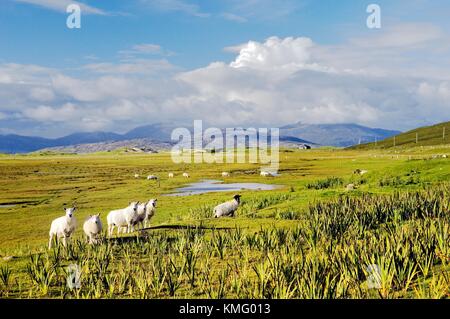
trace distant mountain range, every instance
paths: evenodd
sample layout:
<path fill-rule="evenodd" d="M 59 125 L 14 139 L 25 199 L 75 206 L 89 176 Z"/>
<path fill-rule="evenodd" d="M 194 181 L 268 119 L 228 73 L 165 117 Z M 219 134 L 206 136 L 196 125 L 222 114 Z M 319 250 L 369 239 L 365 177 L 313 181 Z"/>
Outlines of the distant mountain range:
<path fill-rule="evenodd" d="M 53 139 L 38 137 L 14 135 L 0 135 L 0 153 L 26 153 L 44 149 L 55 148 L 63 151 L 65 148 L 80 149 L 80 145 L 91 144 L 93 149 L 99 150 L 103 148 L 110 150 L 112 146 L 116 145 L 126 146 L 128 140 L 131 145 L 135 140 L 146 141 L 151 144 L 149 147 L 153 147 L 153 144 L 161 144 L 166 146 L 171 144 L 171 135 L 174 125 L 159 123 L 138 127 L 124 134 L 120 134 L 108 132 L 75 133 L 64 137 Z M 402 132 L 394 131 L 366 127 L 354 124 L 306 124 L 298 123 L 280 128 L 280 141 L 282 145 L 290 145 L 309 144 L 315 146 L 331 146 L 346 147 L 360 143 L 366 143 L 387 138 Z M 92 145 L 100 142 L 100 146 Z M 108 143 L 113 143 L 111 147 Z"/>
<path fill-rule="evenodd" d="M 377 128 L 371 128 L 355 124 L 306 124 L 299 123 L 286 126 L 280 128 L 280 136 L 289 136 L 300 137 L 306 140 L 312 141 L 317 144 L 325 146 L 347 147 L 359 144 L 373 142 L 377 140 L 379 141 L 384 139 L 401 133 L 400 131 L 388 130 Z"/>

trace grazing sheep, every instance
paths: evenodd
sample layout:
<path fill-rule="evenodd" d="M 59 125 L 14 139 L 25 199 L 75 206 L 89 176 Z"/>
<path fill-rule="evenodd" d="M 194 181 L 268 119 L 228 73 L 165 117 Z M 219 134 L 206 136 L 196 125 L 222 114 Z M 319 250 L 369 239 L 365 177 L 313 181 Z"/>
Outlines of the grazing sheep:
<path fill-rule="evenodd" d="M 240 202 L 240 199 L 241 195 L 235 195 L 232 200 L 229 201 L 216 206 L 214 209 L 214 217 L 217 218 L 221 217 L 228 216 L 234 217 L 234 215 L 239 206 Z"/>
<path fill-rule="evenodd" d="M 356 185 L 354 184 L 348 184 L 346 187 L 346 191 L 352 191 L 356 189 Z"/>
<path fill-rule="evenodd" d="M 184 172 L 182 176 L 186 178 L 189 178 L 191 176 L 189 174 L 185 172 L 185 174 Z"/>
<path fill-rule="evenodd" d="M 127 233 L 134 231 L 133 222 L 136 218 L 137 212 L 137 208 L 140 202 L 131 202 L 128 207 L 122 209 L 110 211 L 107 217 L 108 229 L 108 236 L 112 236 L 115 227 L 119 228 L 117 232 L 119 234 L 121 228 L 126 226 Z"/>
<path fill-rule="evenodd" d="M 96 244 L 98 243 L 100 238 L 99 238 L 102 232 L 103 226 L 100 218 L 100 214 L 95 214 L 97 215 L 90 215 L 88 219 L 84 222 L 83 228 L 84 232 L 87 237 L 89 244 Z"/>
<path fill-rule="evenodd" d="M 147 180 L 158 180 L 159 178 L 157 176 L 153 175 L 148 175 L 147 178 Z"/>
<path fill-rule="evenodd" d="M 169 173 L 168 176 L 170 178 L 174 178 L 174 174 L 173 173 Z"/>
<path fill-rule="evenodd" d="M 260 174 L 261 176 L 266 177 L 273 177 L 273 173 L 272 175 L 271 173 L 266 171 L 262 171 Z"/>
<path fill-rule="evenodd" d="M 49 249 L 51 249 L 52 243 L 54 236 L 58 240 L 62 237 L 64 247 L 67 245 L 67 239 L 69 239 L 72 233 L 75 231 L 77 224 L 76 218 L 74 216 L 75 207 L 71 208 L 64 208 L 65 216 L 56 219 L 52 221 L 51 226 L 49 233 Z"/>
<path fill-rule="evenodd" d="M 230 173 L 226 172 L 222 172 L 221 176 L 222 174 L 222 177 L 230 177 Z"/>
<path fill-rule="evenodd" d="M 356 169 L 354 172 L 354 174 L 357 174 L 362 176 L 363 175 L 367 174 L 369 172 L 366 170 Z"/>
<path fill-rule="evenodd" d="M 137 174 L 134 174 L 134 178 L 139 178 L 139 174 L 135 173 Z"/>
<path fill-rule="evenodd" d="M 135 220 L 133 220 L 133 226 L 137 225 L 139 229 L 146 228 L 147 228 L 147 224 L 150 219 L 154 216 L 156 205 L 157 199 L 150 199 L 148 202 L 140 204 L 137 209 L 137 214 L 135 218 Z"/>

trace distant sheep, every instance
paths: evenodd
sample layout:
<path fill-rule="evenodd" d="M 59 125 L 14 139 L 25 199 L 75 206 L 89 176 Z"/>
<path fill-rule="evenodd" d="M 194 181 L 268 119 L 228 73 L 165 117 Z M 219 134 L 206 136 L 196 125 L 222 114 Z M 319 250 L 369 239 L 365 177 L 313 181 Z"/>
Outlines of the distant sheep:
<path fill-rule="evenodd" d="M 184 172 L 182 176 L 186 178 L 189 178 L 191 176 L 189 174 L 185 172 L 185 174 Z"/>
<path fill-rule="evenodd" d="M 169 173 L 168 176 L 170 178 L 174 178 L 174 174 L 173 173 Z"/>
<path fill-rule="evenodd" d="M 356 189 L 357 188 L 355 184 L 348 184 L 346 187 L 346 191 L 352 191 Z"/>
<path fill-rule="evenodd" d="M 127 233 L 134 231 L 133 222 L 136 218 L 137 212 L 137 208 L 140 202 L 131 202 L 128 207 L 122 209 L 110 211 L 107 217 L 108 229 L 108 235 L 112 237 L 115 226 L 119 229 L 117 231 L 118 235 L 121 227 L 126 227 Z"/>
<path fill-rule="evenodd" d="M 63 244 L 65 246 L 67 245 L 67 241 L 75 230 L 77 225 L 76 217 L 75 219 L 74 215 L 75 207 L 71 208 L 64 208 L 65 216 L 56 219 L 52 221 L 49 233 L 49 243 L 48 248 L 50 249 L 52 247 L 52 243 L 54 236 L 58 240 L 62 238 Z"/>
<path fill-rule="evenodd" d="M 157 176 L 153 175 L 148 175 L 147 178 L 147 180 L 158 180 L 159 178 Z"/>
<path fill-rule="evenodd" d="M 157 199 L 150 199 L 148 202 L 140 204 L 137 209 L 137 214 L 134 221 L 133 222 L 133 226 L 139 226 L 137 227 L 141 229 L 143 228 L 147 228 L 148 221 L 154 216 L 156 208 Z"/>
<path fill-rule="evenodd" d="M 269 172 L 265 171 L 262 171 L 260 174 L 261 176 L 266 177 L 273 177 L 273 174 Z"/>
<path fill-rule="evenodd" d="M 355 169 L 357 170 L 354 171 L 354 174 L 357 174 L 362 176 L 363 175 L 367 174 L 368 172 L 368 170 Z"/>
<path fill-rule="evenodd" d="M 240 201 L 241 195 L 235 195 L 232 200 L 229 201 L 216 206 L 214 209 L 214 217 L 217 218 L 231 216 L 229 217 L 234 217 L 234 215 L 240 204 Z"/>
<path fill-rule="evenodd" d="M 222 174 L 222 177 L 230 177 L 230 173 L 228 172 L 222 172 L 221 176 Z"/>
<path fill-rule="evenodd" d="M 100 218 L 100 214 L 95 214 L 97 215 L 91 215 L 84 223 L 83 228 L 84 232 L 87 237 L 89 244 L 97 244 L 99 241 L 102 232 L 103 226 Z"/>
<path fill-rule="evenodd" d="M 139 174 L 134 174 L 134 178 L 139 178 L 140 177 Z"/>

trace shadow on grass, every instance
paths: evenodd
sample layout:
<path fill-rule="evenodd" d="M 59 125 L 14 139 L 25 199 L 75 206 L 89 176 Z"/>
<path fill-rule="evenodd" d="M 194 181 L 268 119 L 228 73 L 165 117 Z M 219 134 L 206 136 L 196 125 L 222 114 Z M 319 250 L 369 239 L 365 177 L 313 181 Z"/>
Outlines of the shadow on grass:
<path fill-rule="evenodd" d="M 145 232 L 155 230 L 185 230 L 190 229 L 213 230 L 226 230 L 235 229 L 235 227 L 219 227 L 199 225 L 193 226 L 195 225 L 157 225 L 159 226 L 150 227 L 140 230 L 133 234 L 123 235 L 119 237 L 105 238 L 106 241 L 110 242 L 114 242 L 118 244 L 122 244 L 126 243 L 135 242 L 139 240 L 145 239 L 142 233 Z M 176 238 L 167 238 L 167 240 L 171 240 Z"/>
<path fill-rule="evenodd" d="M 149 227 L 142 230 L 143 231 L 151 230 L 166 229 L 193 229 L 212 230 L 223 230 L 232 229 L 236 227 L 217 227 L 213 226 L 195 225 L 158 225 L 160 226 Z"/>

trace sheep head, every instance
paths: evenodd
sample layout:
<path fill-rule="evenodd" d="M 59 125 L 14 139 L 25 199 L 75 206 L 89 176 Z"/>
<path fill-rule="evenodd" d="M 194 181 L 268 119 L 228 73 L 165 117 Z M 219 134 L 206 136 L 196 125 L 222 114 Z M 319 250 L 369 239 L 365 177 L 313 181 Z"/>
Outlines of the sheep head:
<path fill-rule="evenodd" d="M 138 207 L 138 205 L 141 203 L 138 201 L 136 202 L 130 202 L 129 207 L 131 207 L 134 211 L 135 212 L 137 211 Z"/>
<path fill-rule="evenodd" d="M 101 223 L 100 218 L 100 213 L 92 216 L 91 215 L 91 219 L 95 224 L 99 225 Z"/>
<path fill-rule="evenodd" d="M 73 217 L 74 212 L 76 209 L 76 207 L 69 208 L 65 208 L 64 206 L 64 210 L 66 214 L 66 217 L 71 218 Z"/>
<path fill-rule="evenodd" d="M 150 205 L 154 208 L 156 208 L 157 204 L 157 199 L 150 199 L 147 204 L 148 205 Z"/>

